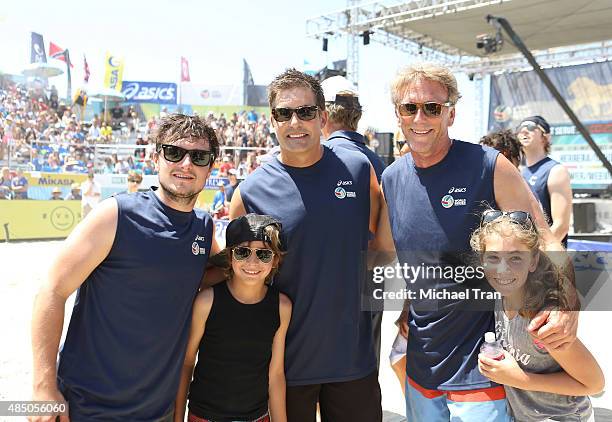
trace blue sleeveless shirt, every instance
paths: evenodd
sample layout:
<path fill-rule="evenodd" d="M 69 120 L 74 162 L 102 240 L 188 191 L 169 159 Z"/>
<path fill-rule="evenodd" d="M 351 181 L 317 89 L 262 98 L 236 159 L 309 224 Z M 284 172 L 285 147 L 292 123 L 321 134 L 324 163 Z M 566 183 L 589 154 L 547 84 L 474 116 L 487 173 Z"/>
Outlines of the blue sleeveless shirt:
<path fill-rule="evenodd" d="M 192 305 L 205 269 L 212 241 L 212 218 L 202 211 L 181 212 L 167 206 L 151 191 L 115 195 L 118 206 L 118 224 L 110 253 L 92 272 L 78 290 L 65 342 L 60 353 L 58 372 L 58 385 L 69 403 L 71 421 L 108 420 L 154 421 L 172 412 L 186 348 L 191 319 Z"/>
<path fill-rule="evenodd" d="M 382 174 L 386 166 L 380 156 L 366 146 L 364 136 L 357 132 L 348 130 L 339 130 L 332 133 L 326 141 L 324 145 L 326 145 L 333 149 L 338 148 L 344 148 L 363 153 L 369 160 L 373 167 L 379 183 L 380 183 Z"/>
<path fill-rule="evenodd" d="M 363 154 L 343 149 L 333 151 L 324 145 L 322 159 L 305 169 L 283 165 L 276 156 L 249 176 L 239 187 L 246 212 L 272 215 L 283 224 L 283 242 L 288 251 L 274 281 L 275 286 L 293 301 L 292 317 L 286 338 L 285 364 L 287 384 L 292 386 L 347 381 L 363 378 L 376 370 L 376 362 L 372 341 L 371 314 L 361 310 L 361 292 L 365 275 L 365 254 L 367 250 L 370 203 L 369 197 L 370 165 Z"/>
<path fill-rule="evenodd" d="M 522 176 L 527 182 L 531 190 L 539 201 L 548 223 L 552 225 L 553 221 L 552 219 L 550 195 L 549 193 L 547 184 L 550 173 L 553 167 L 561 164 L 549 157 L 546 157 L 531 166 L 527 166 L 522 169 Z M 562 242 L 567 247 L 567 234 Z"/>
<path fill-rule="evenodd" d="M 400 263 L 413 266 L 456 267 L 475 264 L 462 261 L 462 254 L 470 252 L 469 239 L 472 231 L 478 227 L 480 215 L 486 205 L 495 207 L 493 177 L 498 152 L 491 148 L 454 140 L 448 153 L 441 162 L 426 168 L 417 168 L 409 153 L 388 167 L 383 174 L 382 183 L 387 204 L 394 242 Z M 409 321 L 409 338 L 407 352 L 407 374 L 418 384 L 428 389 L 457 390 L 477 389 L 491 386 L 491 382 L 480 374 L 477 367 L 477 355 L 485 332 L 493 330 L 493 301 L 438 299 L 417 296 L 410 304 Z M 416 292 L 432 290 L 464 291 L 466 280 L 430 277 L 422 277 L 409 287 Z M 482 278 L 475 286 L 489 288 Z"/>

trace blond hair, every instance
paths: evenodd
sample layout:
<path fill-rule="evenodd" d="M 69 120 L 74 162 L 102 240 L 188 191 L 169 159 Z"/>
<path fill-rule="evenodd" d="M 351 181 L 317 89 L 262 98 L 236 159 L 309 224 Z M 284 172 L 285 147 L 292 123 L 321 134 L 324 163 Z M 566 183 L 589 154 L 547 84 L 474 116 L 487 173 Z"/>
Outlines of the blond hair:
<path fill-rule="evenodd" d="M 401 69 L 397 74 L 391 84 L 391 98 L 394 105 L 396 106 L 400 104 L 403 98 L 407 86 L 411 83 L 423 79 L 437 82 L 444 86 L 448 94 L 448 99 L 452 104 L 456 104 L 461 97 L 458 88 L 456 79 L 452 72 L 446 67 L 430 62 L 420 62 Z"/>
<path fill-rule="evenodd" d="M 348 104 L 332 102 L 328 102 L 326 105 L 326 109 L 328 113 L 328 118 L 331 122 L 342 125 L 342 127 L 353 131 L 357 130 L 359 121 L 362 116 L 362 109 L 360 105 L 356 105 L 352 106 Z M 339 96 L 357 98 L 357 95 L 350 91 L 341 91 L 336 94 Z"/>

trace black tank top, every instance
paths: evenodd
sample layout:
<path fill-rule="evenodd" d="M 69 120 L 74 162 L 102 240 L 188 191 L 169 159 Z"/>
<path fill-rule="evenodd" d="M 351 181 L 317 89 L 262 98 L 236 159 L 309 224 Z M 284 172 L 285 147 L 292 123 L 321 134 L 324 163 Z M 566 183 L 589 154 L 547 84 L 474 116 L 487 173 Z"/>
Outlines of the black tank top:
<path fill-rule="evenodd" d="M 272 352 L 273 338 L 280 324 L 279 307 L 279 292 L 270 286 L 263 300 L 255 304 L 244 304 L 235 299 L 230 292 L 226 282 L 214 285 L 214 300 L 206 323 L 205 332 L 200 343 L 198 357 L 189 393 L 189 408 L 196 416 L 217 421 L 252 420 L 264 415 L 268 409 L 268 373 Z"/>

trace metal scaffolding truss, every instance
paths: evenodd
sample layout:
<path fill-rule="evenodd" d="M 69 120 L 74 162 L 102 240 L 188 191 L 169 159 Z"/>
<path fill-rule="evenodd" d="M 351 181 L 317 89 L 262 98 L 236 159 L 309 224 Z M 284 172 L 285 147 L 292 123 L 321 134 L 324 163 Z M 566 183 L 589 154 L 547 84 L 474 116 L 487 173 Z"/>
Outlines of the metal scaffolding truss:
<path fill-rule="evenodd" d="M 502 52 L 489 56 L 480 55 L 474 48 L 476 31 L 493 33 L 495 29 L 484 22 L 484 15 L 498 11 L 516 15 L 517 19 L 526 20 L 520 13 L 538 7 L 548 7 L 548 16 L 556 10 L 550 10 L 550 2 L 525 0 L 408 0 L 392 4 L 387 1 L 382 1 L 360 4 L 352 0 L 347 8 L 306 20 L 306 35 L 311 38 L 325 38 L 348 37 L 351 50 L 347 56 L 349 69 L 358 69 L 358 53 L 355 46 L 360 45 L 360 36 L 366 31 L 373 31 L 371 40 L 400 51 L 444 64 L 456 71 L 478 74 L 526 70 L 531 68 L 522 56 L 506 41 Z M 542 67 L 562 66 L 604 60 L 612 60 L 612 32 L 601 29 L 602 22 L 595 22 L 593 31 L 601 31 L 593 39 L 609 39 L 569 47 L 541 48 L 532 52 Z M 572 18 L 571 7 L 578 8 L 587 0 L 562 0 L 557 2 L 560 23 Z M 610 12 L 602 12 L 606 2 L 591 0 L 591 13 L 601 19 Z M 611 33 L 609 37 L 600 37 L 602 33 Z M 576 25 L 582 32 L 586 25 Z M 555 22 L 556 16 L 549 19 Z M 533 16 L 541 16 L 532 12 Z M 592 41 L 588 37 L 583 40 Z"/>

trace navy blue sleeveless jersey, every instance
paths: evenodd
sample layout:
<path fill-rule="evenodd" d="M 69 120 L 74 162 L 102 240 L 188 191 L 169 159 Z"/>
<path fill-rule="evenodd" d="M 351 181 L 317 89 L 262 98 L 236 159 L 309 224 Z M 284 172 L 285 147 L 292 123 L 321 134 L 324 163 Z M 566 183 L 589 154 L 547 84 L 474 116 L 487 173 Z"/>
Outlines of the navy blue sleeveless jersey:
<path fill-rule="evenodd" d="M 553 167 L 561 164 L 549 157 L 546 157 L 531 166 L 527 166 L 522 169 L 522 176 L 527 182 L 531 190 L 539 201 L 548 223 L 552 225 L 553 221 L 552 219 L 550 195 L 549 193 L 547 184 L 550 173 Z M 562 243 L 567 247 L 567 234 Z"/>
<path fill-rule="evenodd" d="M 110 253 L 90 274 L 78 291 L 65 342 L 61 351 L 58 370 L 58 384 L 69 403 L 71 421 L 112 420 L 149 421 L 157 420 L 172 411 L 184 357 L 191 319 L 192 305 L 205 269 L 212 241 L 212 220 L 208 214 L 201 211 L 181 212 L 164 205 L 152 190 L 115 196 L 118 206 L 118 223 L 114 241 Z"/>
<path fill-rule="evenodd" d="M 371 314 L 361 311 L 361 291 L 365 274 L 365 253 L 367 249 L 370 202 L 369 198 L 370 164 L 362 154 L 342 149 L 334 151 L 324 145 L 322 158 L 312 166 L 301 168 L 286 166 L 279 161 L 277 156 L 251 174 L 240 186 L 240 193 L 247 212 L 272 215 L 283 224 L 283 241 L 288 250 L 273 284 L 293 301 L 292 317 L 286 338 L 285 364 L 287 384 L 291 386 L 355 380 L 367 376 L 377 368 L 372 342 Z"/>
<path fill-rule="evenodd" d="M 326 145 L 333 149 L 338 148 L 338 147 L 360 152 L 366 156 L 372 165 L 376 174 L 378 182 L 380 183 L 382 174 L 386 166 L 380 156 L 366 146 L 364 136 L 357 132 L 345 130 L 340 130 L 332 133 L 325 142 Z"/>
<path fill-rule="evenodd" d="M 451 267 L 455 272 L 458 266 L 474 265 L 474 262 L 463 261 L 461 256 L 470 250 L 469 241 L 471 233 L 479 224 L 479 218 L 484 206 L 495 206 L 493 180 L 497 151 L 491 148 L 454 140 L 449 152 L 441 162 L 426 168 L 417 168 L 409 153 L 388 167 L 383 174 L 382 185 L 388 207 L 393 237 L 400 263 L 414 266 Z M 419 295 L 433 289 L 459 292 L 465 290 L 465 279 L 440 277 L 433 273 L 428 277 L 406 280 L 418 296 L 410 302 L 409 323 L 409 337 L 407 353 L 407 375 L 420 385 L 429 389 L 456 390 L 486 388 L 492 384 L 478 372 L 477 357 L 484 333 L 493 329 L 493 301 L 438 299 Z M 478 286 L 488 288 L 486 281 L 480 278 Z"/>

